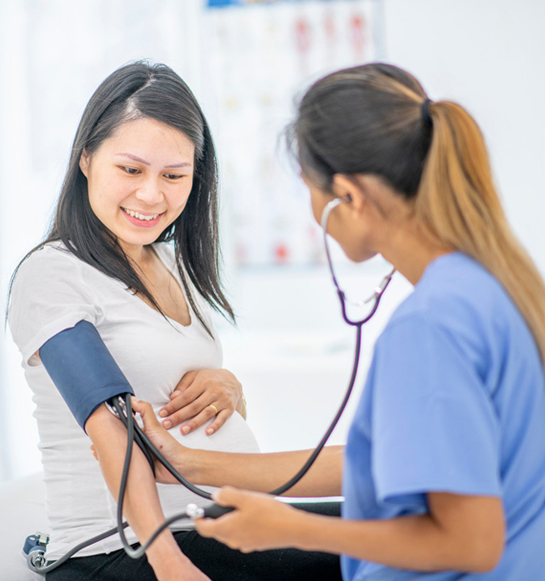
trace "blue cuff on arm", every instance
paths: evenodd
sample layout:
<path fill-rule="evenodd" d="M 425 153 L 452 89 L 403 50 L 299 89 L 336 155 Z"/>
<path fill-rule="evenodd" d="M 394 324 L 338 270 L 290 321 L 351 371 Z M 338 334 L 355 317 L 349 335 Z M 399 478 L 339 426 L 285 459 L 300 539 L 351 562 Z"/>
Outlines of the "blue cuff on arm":
<path fill-rule="evenodd" d="M 47 341 L 39 350 L 39 356 L 46 370 L 80 426 L 84 429 L 87 420 L 100 404 L 117 395 L 129 393 L 135 395 L 128 381 L 108 350 L 95 327 L 87 321 L 81 321 L 73 327 L 62 331 Z"/>

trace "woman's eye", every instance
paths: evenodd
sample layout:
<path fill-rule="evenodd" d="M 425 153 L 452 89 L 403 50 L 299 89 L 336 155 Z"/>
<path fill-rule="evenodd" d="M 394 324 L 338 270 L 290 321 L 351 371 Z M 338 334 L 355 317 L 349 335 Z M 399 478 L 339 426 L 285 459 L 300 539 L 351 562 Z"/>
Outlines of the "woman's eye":
<path fill-rule="evenodd" d="M 131 175 L 135 175 L 139 173 L 139 170 L 135 168 L 128 167 L 122 166 L 122 169 L 127 173 Z"/>
<path fill-rule="evenodd" d="M 175 180 L 180 178 L 184 176 L 176 174 L 175 174 L 164 174 L 164 178 L 165 177 L 170 180 Z"/>

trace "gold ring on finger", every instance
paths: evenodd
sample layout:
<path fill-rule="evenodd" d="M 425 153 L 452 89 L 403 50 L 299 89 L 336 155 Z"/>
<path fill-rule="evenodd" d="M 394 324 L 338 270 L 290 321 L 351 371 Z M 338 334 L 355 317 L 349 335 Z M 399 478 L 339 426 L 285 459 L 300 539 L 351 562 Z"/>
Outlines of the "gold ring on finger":
<path fill-rule="evenodd" d="M 212 404 L 208 404 L 210 405 L 208 407 L 214 408 L 213 409 L 216 416 L 218 414 L 218 410 L 216 406 Z"/>

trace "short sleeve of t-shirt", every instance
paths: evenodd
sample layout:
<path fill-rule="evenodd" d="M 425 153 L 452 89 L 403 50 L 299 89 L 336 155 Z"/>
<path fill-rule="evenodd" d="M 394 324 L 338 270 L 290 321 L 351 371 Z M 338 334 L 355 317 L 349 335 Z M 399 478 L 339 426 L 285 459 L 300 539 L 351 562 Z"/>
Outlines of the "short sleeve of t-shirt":
<path fill-rule="evenodd" d="M 8 315 L 8 320 L 12 336 L 23 356 L 23 360 L 32 366 L 40 363 L 34 355 L 45 342 L 58 333 L 73 326 L 84 319 L 96 326 L 97 308 L 94 304 L 89 286 L 85 283 L 78 259 L 74 260 L 66 249 L 47 246 L 37 251 L 22 263 L 16 275 L 12 290 Z"/>
<path fill-rule="evenodd" d="M 501 495 L 499 470 L 500 440 L 499 425 L 492 401 L 477 373 L 445 328 L 421 314 L 414 314 L 394 322 L 383 335 L 377 344 L 373 366 L 372 433 L 373 446 L 372 469 L 378 500 L 404 504 L 413 496 L 432 491 L 474 495 Z"/>

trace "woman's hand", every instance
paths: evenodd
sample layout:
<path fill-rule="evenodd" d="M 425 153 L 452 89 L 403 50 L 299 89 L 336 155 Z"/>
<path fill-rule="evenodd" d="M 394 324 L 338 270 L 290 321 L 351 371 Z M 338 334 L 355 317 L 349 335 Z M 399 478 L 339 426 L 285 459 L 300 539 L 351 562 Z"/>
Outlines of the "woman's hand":
<path fill-rule="evenodd" d="M 180 427 L 181 434 L 186 435 L 204 424 L 216 416 L 214 421 L 206 428 L 206 434 L 210 435 L 216 432 L 237 409 L 244 417 L 245 408 L 241 384 L 232 373 L 224 369 L 205 369 L 186 373 L 177 386 L 171 396 L 171 402 L 162 408 L 159 413 L 163 420 L 163 427 L 168 429 L 192 419 Z"/>
<path fill-rule="evenodd" d="M 184 460 L 188 460 L 194 451 L 179 444 L 162 426 L 157 419 L 150 403 L 145 402 L 133 397 L 131 399 L 133 410 L 141 415 L 144 425 L 144 432 L 152 442 L 172 465 L 180 472 L 184 475 Z M 175 484 L 179 483 L 162 464 L 155 458 L 155 475 L 157 482 L 168 484 Z"/>
<path fill-rule="evenodd" d="M 275 499 L 269 495 L 241 490 L 230 487 L 226 487 L 214 492 L 213 497 L 218 505 L 236 507 L 236 510 L 216 519 L 203 518 L 195 521 L 197 530 L 201 536 L 214 538 L 233 549 L 237 549 L 244 553 L 289 547 L 295 547 L 298 524 L 306 517 L 303 512 Z"/>

